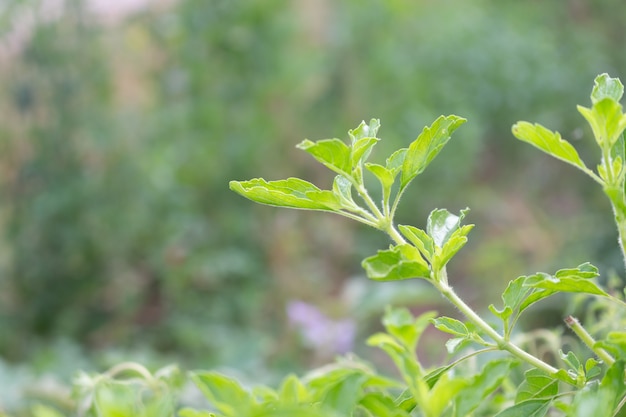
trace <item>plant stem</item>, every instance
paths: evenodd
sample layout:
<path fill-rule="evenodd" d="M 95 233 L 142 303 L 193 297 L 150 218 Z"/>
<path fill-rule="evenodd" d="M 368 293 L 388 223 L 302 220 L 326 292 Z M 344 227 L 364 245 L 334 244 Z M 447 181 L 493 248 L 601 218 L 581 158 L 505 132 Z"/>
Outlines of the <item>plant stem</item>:
<path fill-rule="evenodd" d="M 616 360 L 605 350 L 601 348 L 595 346 L 596 341 L 586 330 L 580 323 L 576 318 L 570 315 L 571 316 L 566 317 L 565 322 L 570 329 L 579 337 L 581 341 L 601 359 L 607 366 L 611 366 Z"/>
<path fill-rule="evenodd" d="M 453 291 L 452 287 L 437 282 L 433 282 L 436 288 L 472 322 L 496 342 L 499 349 L 507 351 L 516 357 L 549 374 L 553 374 L 559 371 L 545 362 L 528 353 L 504 338 L 487 323 Z"/>
<path fill-rule="evenodd" d="M 498 349 L 507 351 L 514 356 L 535 367 L 551 375 L 557 373 L 558 370 L 540 359 L 523 350 L 506 338 L 501 335 L 486 322 L 469 306 L 455 293 L 452 287 L 448 285 L 447 274 L 446 268 L 444 267 L 436 273 L 439 275 L 430 281 L 441 294 L 464 314 L 466 318 L 472 322 L 491 338 L 497 345 Z M 394 241 L 398 244 L 407 243 L 393 226 L 389 225 L 387 232 Z M 575 385 L 574 380 L 569 383 Z"/>

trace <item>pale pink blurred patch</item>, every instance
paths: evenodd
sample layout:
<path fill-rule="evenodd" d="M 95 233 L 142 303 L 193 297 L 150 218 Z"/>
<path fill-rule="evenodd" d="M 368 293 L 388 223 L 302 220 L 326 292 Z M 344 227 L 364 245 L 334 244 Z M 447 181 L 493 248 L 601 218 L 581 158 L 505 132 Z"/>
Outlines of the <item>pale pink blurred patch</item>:
<path fill-rule="evenodd" d="M 297 327 L 305 343 L 314 350 L 328 354 L 343 354 L 352 350 L 356 333 L 356 325 L 354 321 L 350 319 L 332 320 L 324 314 L 315 306 L 301 301 L 291 301 L 287 307 L 287 314 L 290 323 Z"/>

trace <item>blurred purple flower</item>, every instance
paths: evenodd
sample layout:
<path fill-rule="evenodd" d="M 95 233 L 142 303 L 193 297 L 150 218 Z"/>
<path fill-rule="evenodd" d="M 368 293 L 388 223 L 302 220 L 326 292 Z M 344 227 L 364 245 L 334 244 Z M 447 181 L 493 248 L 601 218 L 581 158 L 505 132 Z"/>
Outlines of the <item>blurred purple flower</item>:
<path fill-rule="evenodd" d="M 329 318 L 313 305 L 300 301 L 291 301 L 287 307 L 287 315 L 290 323 L 298 328 L 304 341 L 311 347 L 316 350 L 334 354 L 341 354 L 346 353 L 352 350 L 354 341 L 356 334 L 356 325 L 352 319 L 333 320 Z"/>

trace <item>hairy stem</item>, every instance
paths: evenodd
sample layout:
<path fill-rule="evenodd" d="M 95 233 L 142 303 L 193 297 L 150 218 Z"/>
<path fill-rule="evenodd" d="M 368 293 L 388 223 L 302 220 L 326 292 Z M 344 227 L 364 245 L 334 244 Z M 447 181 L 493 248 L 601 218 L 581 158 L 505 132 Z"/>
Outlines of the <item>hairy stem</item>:
<path fill-rule="evenodd" d="M 566 317 L 565 322 L 570 329 L 579 337 L 581 341 L 601 359 L 607 366 L 611 366 L 616 360 L 605 350 L 595 346 L 596 341 L 595 340 L 580 323 L 576 318 L 570 315 L 571 316 Z"/>
<path fill-rule="evenodd" d="M 512 354 L 512 355 L 549 374 L 553 374 L 559 371 L 545 362 L 523 350 L 509 340 L 507 340 L 495 330 L 487 323 L 453 291 L 452 287 L 434 282 L 435 287 L 441 292 L 443 296 L 459 309 L 465 316 L 491 338 L 495 341 L 499 349 L 504 350 Z"/>
<path fill-rule="evenodd" d="M 468 305 L 455 293 L 452 287 L 448 285 L 447 278 L 447 273 L 445 267 L 438 271 L 438 276 L 434 278 L 431 282 L 440 293 L 450 302 L 455 306 L 473 323 L 492 339 L 497 345 L 498 349 L 506 351 L 523 361 L 549 374 L 554 374 L 559 371 L 547 363 L 523 350 L 506 338 L 501 335 L 486 322 Z M 392 225 L 389 225 L 387 232 L 394 241 L 398 244 L 402 244 L 406 242 Z M 573 381 L 570 382 L 575 385 Z"/>

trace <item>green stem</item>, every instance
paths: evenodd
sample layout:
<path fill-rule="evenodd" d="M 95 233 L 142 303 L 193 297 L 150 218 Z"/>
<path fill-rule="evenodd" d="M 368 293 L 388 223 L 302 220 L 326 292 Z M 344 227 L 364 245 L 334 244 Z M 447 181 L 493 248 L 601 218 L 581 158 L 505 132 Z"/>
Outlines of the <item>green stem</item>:
<path fill-rule="evenodd" d="M 601 359 L 607 366 L 611 366 L 616 360 L 605 350 L 595 346 L 596 341 L 586 330 L 580 323 L 576 318 L 570 315 L 571 316 L 566 317 L 565 322 L 570 329 L 579 337 L 581 341 Z"/>
<path fill-rule="evenodd" d="M 352 183 L 359 195 L 363 200 L 377 219 L 379 222 L 384 220 L 385 217 L 373 200 L 369 195 L 367 191 L 361 184 L 357 183 Z"/>
<path fill-rule="evenodd" d="M 525 362 L 551 375 L 557 373 L 558 370 L 540 359 L 523 350 L 506 338 L 501 335 L 486 322 L 469 306 L 460 298 L 448 284 L 446 268 L 444 267 L 437 274 L 439 275 L 430 281 L 442 295 L 455 306 L 472 322 L 493 340 L 497 345 L 498 349 L 506 351 Z M 399 233 L 390 224 L 387 231 L 392 239 L 398 244 L 406 243 Z M 574 380 L 569 383 L 575 385 Z"/>
<path fill-rule="evenodd" d="M 459 309 L 466 317 L 496 342 L 499 349 L 504 350 L 510 353 L 514 356 L 549 374 L 553 374 L 559 371 L 545 362 L 528 353 L 506 339 L 497 332 L 487 323 L 453 291 L 452 287 L 442 283 L 434 282 L 435 287 L 441 292 L 443 296 Z"/>

